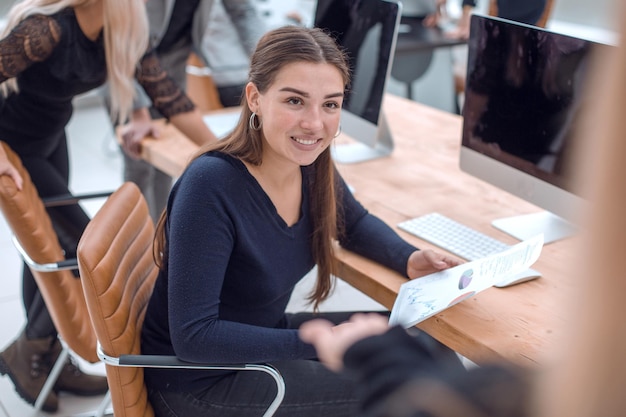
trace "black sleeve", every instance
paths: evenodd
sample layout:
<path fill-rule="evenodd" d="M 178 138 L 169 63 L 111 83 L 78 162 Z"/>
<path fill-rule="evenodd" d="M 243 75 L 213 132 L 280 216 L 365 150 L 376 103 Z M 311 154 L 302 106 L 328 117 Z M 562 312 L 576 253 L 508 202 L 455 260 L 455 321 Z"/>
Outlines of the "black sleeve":
<path fill-rule="evenodd" d="M 406 278 L 408 257 L 418 249 L 404 240 L 388 225 L 379 218 L 368 212 L 354 197 L 341 177 L 337 174 L 339 181 L 342 214 L 345 230 L 343 235 L 339 236 L 341 246 L 358 254 L 396 271 Z"/>
<path fill-rule="evenodd" d="M 362 417 L 443 417 L 464 415 L 498 417 L 523 417 L 529 415 L 529 390 L 525 375 L 520 371 L 497 366 L 476 367 L 468 371 L 454 364 L 447 355 L 426 343 L 427 339 L 411 336 L 401 327 L 394 327 L 383 335 L 370 337 L 356 343 L 345 353 L 344 362 L 346 372 L 358 381 L 362 403 Z"/>
<path fill-rule="evenodd" d="M 38 15 L 34 15 L 24 19 L 4 38 L 0 40 L 0 83 L 10 78 L 14 77 L 35 63 L 44 61 L 49 57 L 57 46 L 61 36 L 61 29 L 59 25 L 51 16 Z"/>
<path fill-rule="evenodd" d="M 165 118 L 169 118 L 175 115 L 191 111 L 195 108 L 194 104 L 183 91 L 162 67 L 156 53 L 153 49 L 142 58 L 137 74 L 137 80 L 151 99 L 153 104 Z"/>

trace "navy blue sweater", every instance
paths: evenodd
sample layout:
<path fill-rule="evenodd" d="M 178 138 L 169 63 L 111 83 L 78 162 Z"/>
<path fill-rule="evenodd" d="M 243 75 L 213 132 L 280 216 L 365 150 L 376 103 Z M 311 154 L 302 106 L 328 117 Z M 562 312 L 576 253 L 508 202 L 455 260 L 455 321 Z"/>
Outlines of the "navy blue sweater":
<path fill-rule="evenodd" d="M 300 221 L 288 228 L 269 198 L 241 161 L 219 153 L 205 154 L 193 161 L 173 187 L 168 205 L 168 221 L 166 227 L 169 254 L 167 267 L 160 272 L 147 312 L 142 334 L 142 352 L 148 354 L 174 354 L 185 361 L 223 363 L 262 362 L 315 358 L 314 348 L 300 340 L 296 330 L 285 329 L 285 309 L 294 287 L 314 266 L 311 249 L 312 229 L 308 203 L 307 176 L 311 168 L 303 168 L 303 194 Z M 405 276 L 408 257 L 416 248 L 403 241 L 391 228 L 365 210 L 353 197 L 342 180 L 340 186 L 345 215 L 346 239 L 341 240 L 342 246 L 390 267 Z M 205 389 L 218 374 L 214 371 L 179 371 L 146 369 L 146 382 L 161 388 L 180 390 Z"/>

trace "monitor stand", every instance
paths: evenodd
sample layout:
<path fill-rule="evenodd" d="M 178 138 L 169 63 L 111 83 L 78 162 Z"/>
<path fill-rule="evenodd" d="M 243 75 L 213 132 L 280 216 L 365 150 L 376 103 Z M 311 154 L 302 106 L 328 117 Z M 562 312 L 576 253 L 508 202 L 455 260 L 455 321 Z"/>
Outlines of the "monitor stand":
<path fill-rule="evenodd" d="M 336 162 L 348 164 L 367 161 L 390 155 L 393 150 L 393 139 L 384 114 L 381 114 L 380 121 L 378 128 L 376 140 L 374 146 L 369 146 L 362 143 L 337 144 L 332 146 L 331 150 L 333 158 Z"/>
<path fill-rule="evenodd" d="M 544 244 L 554 242 L 571 236 L 577 232 L 577 227 L 562 218 L 547 211 L 493 220 L 492 225 L 502 231 L 522 241 L 543 233 L 544 237 Z"/>

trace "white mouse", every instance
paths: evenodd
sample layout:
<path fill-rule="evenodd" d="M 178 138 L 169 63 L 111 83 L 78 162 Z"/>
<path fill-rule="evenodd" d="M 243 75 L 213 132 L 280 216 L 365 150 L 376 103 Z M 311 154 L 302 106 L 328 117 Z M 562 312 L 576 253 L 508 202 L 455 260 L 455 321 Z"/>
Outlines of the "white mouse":
<path fill-rule="evenodd" d="M 529 268 L 516 274 L 507 277 L 494 285 L 496 287 L 502 288 L 517 284 L 531 280 L 541 277 L 541 273 L 538 271 Z"/>

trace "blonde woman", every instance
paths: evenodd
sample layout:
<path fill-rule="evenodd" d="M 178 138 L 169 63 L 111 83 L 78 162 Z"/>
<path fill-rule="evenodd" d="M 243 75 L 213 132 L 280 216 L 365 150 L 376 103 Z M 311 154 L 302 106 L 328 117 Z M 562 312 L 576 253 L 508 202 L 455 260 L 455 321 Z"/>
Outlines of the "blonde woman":
<path fill-rule="evenodd" d="M 161 68 L 154 54 L 146 53 L 148 44 L 148 25 L 144 0 L 24 0 L 11 7 L 0 45 L 0 79 L 2 91 L 0 98 L 0 140 L 5 141 L 21 158 L 41 196 L 68 194 L 69 165 L 65 128 L 72 114 L 72 99 L 77 95 L 98 87 L 108 80 L 110 85 L 112 111 L 119 120 L 125 120 L 131 108 L 134 92 L 132 79 L 136 77 L 156 106 L 175 125 L 194 141 L 202 143 L 215 140 L 191 102 Z M 27 268 L 23 268 L 23 293 L 27 322 L 23 332 L 0 355 L 0 373 L 9 375 L 18 393 L 29 403 L 33 404 L 60 350 L 54 326 L 31 274 Z M 55 411 L 58 406 L 57 391 L 65 391 L 85 395 L 101 394 L 107 390 L 105 378 L 84 374 L 69 360 L 51 393 L 43 405 L 44 411 Z M 72 256 L 79 238 L 90 217 L 78 205 L 48 210 L 67 255 Z M 9 175 L 20 188 L 22 181 L 0 147 L 0 175 Z"/>

